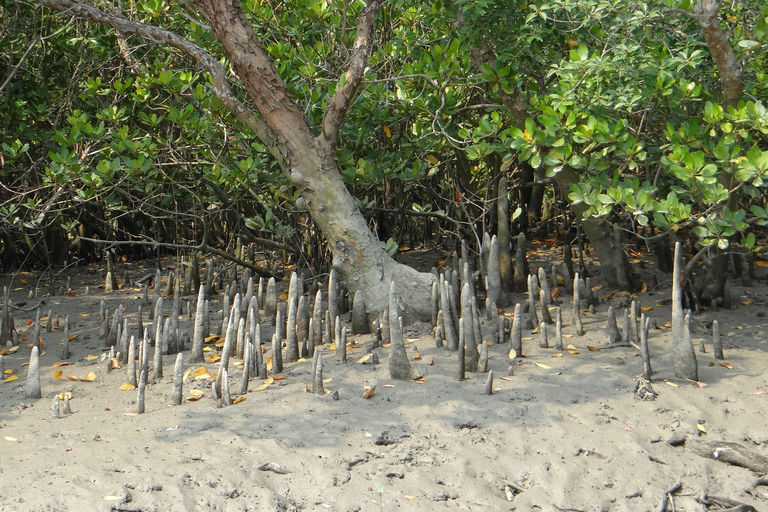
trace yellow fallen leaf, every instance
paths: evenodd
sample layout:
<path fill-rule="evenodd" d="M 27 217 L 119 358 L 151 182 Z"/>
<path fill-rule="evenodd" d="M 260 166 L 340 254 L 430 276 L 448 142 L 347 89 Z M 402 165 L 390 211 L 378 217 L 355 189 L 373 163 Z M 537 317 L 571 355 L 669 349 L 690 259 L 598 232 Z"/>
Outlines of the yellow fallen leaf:
<path fill-rule="evenodd" d="M 412 356 L 414 360 L 421 360 L 421 357 L 420 352 L 416 351 Z"/>
<path fill-rule="evenodd" d="M 203 347 L 203 352 L 206 353 L 210 353 L 214 350 L 210 347 Z"/>
<path fill-rule="evenodd" d="M 672 387 L 678 387 L 678 384 L 675 383 L 667 380 L 665 378 L 664 382 L 668 385 Z"/>
<path fill-rule="evenodd" d="M 94 372 L 89 372 L 84 378 L 80 379 L 83 382 L 92 382 L 96 380 L 97 376 Z"/>
<path fill-rule="evenodd" d="M 372 357 L 373 353 L 370 353 L 366 354 L 357 360 L 357 363 L 363 363 L 370 359 Z"/>
<path fill-rule="evenodd" d="M 10 375 L 14 373 L 14 370 L 12 369 L 5 369 L 3 373 L 7 375 Z"/>
<path fill-rule="evenodd" d="M 193 376 L 194 380 L 199 380 L 210 379 L 213 377 L 212 376 L 208 369 L 204 367 L 200 367 L 194 372 Z"/>
<path fill-rule="evenodd" d="M 120 390 L 125 391 L 132 390 L 136 388 L 137 387 L 128 382 L 124 382 L 119 388 Z"/>
<path fill-rule="evenodd" d="M 641 306 L 640 309 L 642 311 L 650 311 L 654 308 L 651 306 Z"/>
<path fill-rule="evenodd" d="M 69 392 L 61 393 L 58 395 L 60 400 L 64 400 L 67 398 L 72 399 L 72 393 L 68 391 Z"/>
<path fill-rule="evenodd" d="M 515 349 L 511 349 L 508 354 L 509 359 L 514 359 L 517 357 L 517 353 L 516 353 Z"/>
<path fill-rule="evenodd" d="M 274 380 L 272 381 L 280 381 L 286 379 L 286 377 L 284 376 L 275 376 L 271 378 Z"/>
<path fill-rule="evenodd" d="M 647 292 L 648 288 L 647 284 L 644 281 L 641 286 L 640 293 L 644 293 Z"/>
<path fill-rule="evenodd" d="M 587 346 L 588 350 L 592 352 L 598 352 L 598 349 L 596 347 L 592 346 Z"/>
<path fill-rule="evenodd" d="M 425 383 L 428 381 L 425 378 L 421 377 L 414 379 L 414 382 Z"/>
<path fill-rule="evenodd" d="M 193 396 L 199 398 L 203 396 L 204 396 L 204 391 L 199 389 L 191 389 L 189 392 L 191 396 Z"/>
<path fill-rule="evenodd" d="M 245 401 L 246 397 L 245 395 L 239 395 L 241 396 L 237 396 L 232 399 L 232 404 L 237 404 L 241 402 Z"/>
<path fill-rule="evenodd" d="M 735 329 L 742 330 L 743 328 L 743 327 L 739 325 L 734 327 L 737 328 Z"/>
<path fill-rule="evenodd" d="M 221 360 L 221 356 L 217 354 L 211 354 L 206 360 L 206 362 L 213 363 L 217 362 Z"/>
<path fill-rule="evenodd" d="M 78 315 L 82 317 L 87 317 L 91 316 L 91 313 L 82 313 Z"/>
<path fill-rule="evenodd" d="M 728 369 L 732 369 L 734 364 L 726 362 L 721 362 L 720 365 Z"/>
<path fill-rule="evenodd" d="M 707 434 L 707 429 L 703 424 L 699 423 L 698 425 L 697 423 L 697 429 L 704 434 Z"/>
<path fill-rule="evenodd" d="M 369 399 L 374 396 L 376 386 L 366 386 L 362 395 L 362 398 L 367 399 Z"/>
<path fill-rule="evenodd" d="M 63 374 L 63 370 L 56 370 L 54 373 L 54 377 L 59 380 L 61 379 Z"/>
<path fill-rule="evenodd" d="M 742 301 L 741 304 L 744 305 L 751 305 L 751 301 Z"/>
<path fill-rule="evenodd" d="M 18 376 L 16 375 L 12 375 L 4 379 L 4 383 L 7 383 L 12 382 L 18 379 Z"/>
<path fill-rule="evenodd" d="M 14 346 L 7 349 L 9 353 L 14 353 L 19 350 L 19 346 Z"/>
<path fill-rule="evenodd" d="M 537 366 L 544 369 L 551 369 L 551 367 L 550 366 L 543 363 L 537 362 L 536 365 Z"/>
<path fill-rule="evenodd" d="M 61 362 L 57 362 L 52 365 L 55 368 L 67 366 L 71 366 L 73 364 L 70 362 L 65 362 L 59 361 Z"/>
<path fill-rule="evenodd" d="M 217 335 L 212 335 L 205 338 L 204 343 L 208 344 L 216 341 L 221 337 Z"/>
<path fill-rule="evenodd" d="M 561 353 L 557 353 L 552 355 L 553 358 L 558 358 L 563 357 L 563 354 Z"/>
<path fill-rule="evenodd" d="M 184 372 L 182 381 L 187 381 L 190 375 L 193 371 L 194 369 L 192 368 L 190 368 Z"/>
<path fill-rule="evenodd" d="M 224 339 L 220 339 L 215 342 L 214 346 L 218 348 L 223 348 L 225 344 L 225 340 Z"/>
<path fill-rule="evenodd" d="M 122 367 L 118 359 L 116 358 L 111 358 L 111 362 L 113 370 L 114 369 L 121 369 Z"/>
<path fill-rule="evenodd" d="M 404 498 L 408 500 L 413 500 L 417 498 L 417 496 L 411 495 L 404 495 Z"/>
<path fill-rule="evenodd" d="M 575 349 L 567 349 L 568 353 L 572 355 L 576 355 L 580 354 L 579 350 Z"/>
<path fill-rule="evenodd" d="M 384 133 L 387 138 L 391 138 L 391 133 L 390 128 L 385 125 L 382 128 Z"/>
<path fill-rule="evenodd" d="M 5 436 L 4 439 L 11 442 L 15 442 L 19 440 L 18 439 L 14 437 L 10 436 Z"/>
<path fill-rule="evenodd" d="M 271 385 L 274 381 L 275 380 L 271 377 L 270 377 L 265 380 L 264 379 L 263 384 L 262 384 L 254 389 L 254 391 L 260 391 L 265 389 Z"/>
<path fill-rule="evenodd" d="M 99 359 L 99 356 L 93 355 L 88 355 L 83 359 L 86 361 L 90 361 L 94 360 Z"/>
<path fill-rule="evenodd" d="M 70 335 L 68 338 L 69 341 L 73 341 L 79 338 L 79 334 L 73 334 L 75 335 Z"/>

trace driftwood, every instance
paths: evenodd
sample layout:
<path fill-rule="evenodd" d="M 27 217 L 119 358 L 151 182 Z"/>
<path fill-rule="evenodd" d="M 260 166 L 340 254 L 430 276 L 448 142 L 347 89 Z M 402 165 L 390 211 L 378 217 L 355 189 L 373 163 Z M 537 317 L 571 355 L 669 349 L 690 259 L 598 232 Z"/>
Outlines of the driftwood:
<path fill-rule="evenodd" d="M 689 450 L 697 455 L 740 467 L 743 467 L 761 475 L 768 473 L 768 457 L 765 456 L 739 443 L 726 441 L 718 441 L 690 440 L 686 444 Z"/>

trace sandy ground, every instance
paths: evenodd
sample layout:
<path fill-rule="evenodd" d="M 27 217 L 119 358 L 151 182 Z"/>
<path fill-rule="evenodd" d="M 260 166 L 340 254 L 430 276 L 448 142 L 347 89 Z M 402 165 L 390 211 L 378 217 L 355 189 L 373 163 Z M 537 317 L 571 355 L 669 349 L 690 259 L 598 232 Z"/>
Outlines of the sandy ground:
<path fill-rule="evenodd" d="M 525 358 L 510 361 L 508 344 L 491 346 L 489 368 L 494 371 L 494 394 L 484 396 L 486 374 L 471 374 L 466 381 L 457 381 L 457 356 L 437 347 L 425 324 L 406 332 L 408 355 L 418 350 L 422 358 L 410 362 L 424 382 L 390 380 L 387 363 L 388 349 L 379 349 L 380 365 L 357 363 L 366 350 L 349 348 L 349 363 L 338 363 L 335 352 L 324 344 L 326 388 L 338 392 L 338 400 L 305 392 L 304 380 L 310 381 L 311 360 L 287 365 L 281 379 L 258 391 L 262 381 L 254 378 L 243 402 L 219 408 L 203 382 L 185 382 L 185 397 L 193 387 L 205 390 L 204 398 L 169 407 L 174 356 L 165 357 L 165 377 L 156 381 L 150 376 L 145 414 L 135 415 L 137 392 L 118 389 L 126 380 L 126 369 L 109 371 L 99 357 L 106 350 L 98 335 L 98 302 L 105 298 L 111 310 L 122 304 L 133 330 L 142 294 L 131 288 L 106 294 L 99 288 L 105 270 L 92 267 L 73 272 L 72 295 L 51 295 L 36 273 L 2 276 L 2 284 L 10 285 L 13 304 L 29 308 L 42 299 L 43 314 L 71 315 L 72 355 L 61 379 L 54 378 L 62 331 L 42 332 L 46 352 L 41 358 L 42 400 L 23 398 L 30 350 L 24 344 L 4 357 L 6 376 L 17 375 L 19 379 L 0 383 L 0 511 L 306 511 L 447 510 L 634 511 L 657 510 L 667 489 L 682 483 L 666 510 L 697 511 L 708 509 L 695 500 L 705 494 L 739 501 L 767 511 L 768 487 L 752 487 L 759 475 L 667 444 L 672 437 L 734 441 L 768 456 L 768 424 L 765 413 L 768 385 L 765 322 L 766 284 L 759 280 L 748 290 L 734 285 L 735 310 L 702 313 L 693 322 L 700 378 L 705 387 L 673 378 L 670 329 L 651 329 L 650 340 L 656 401 L 635 400 L 635 378 L 642 370 L 638 349 L 630 348 L 605 349 L 606 304 L 584 317 L 586 336 L 575 336 L 569 311 L 564 311 L 564 343 L 575 345 L 579 354 L 540 348 L 528 332 L 524 344 Z M 638 296 L 648 315 L 660 326 L 670 319 L 670 306 L 656 303 L 670 297 L 670 288 L 663 287 Z M 713 360 L 708 322 L 719 320 L 729 368 Z M 56 394 L 70 391 L 72 414 L 51 420 L 51 405 Z M 35 311 L 15 309 L 18 332 L 28 336 Z M 94 382 L 72 382 L 66 376 L 82 377 L 95 371 Z M 232 389 L 239 389 L 240 371 L 231 365 Z M 371 399 L 362 398 L 365 385 L 377 387 Z M 184 316 L 180 327 L 191 332 L 193 322 Z M 214 302 L 212 318 L 220 318 L 220 304 Z M 706 353 L 700 352 L 699 339 L 705 340 Z M 370 335 L 354 340 L 364 346 Z M 212 374 L 218 364 L 207 363 Z"/>

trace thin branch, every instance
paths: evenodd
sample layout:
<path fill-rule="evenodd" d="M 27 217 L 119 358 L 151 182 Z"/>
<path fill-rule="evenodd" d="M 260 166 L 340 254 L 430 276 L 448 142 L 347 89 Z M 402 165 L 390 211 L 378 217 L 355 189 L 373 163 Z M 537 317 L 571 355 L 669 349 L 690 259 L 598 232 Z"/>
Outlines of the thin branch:
<path fill-rule="evenodd" d="M 323 137 L 329 149 L 334 151 L 338 142 L 340 128 L 347 111 L 364 75 L 366 66 L 371 50 L 375 18 L 381 4 L 381 0 L 371 0 L 367 6 L 361 13 L 358 23 L 351 61 L 340 85 L 327 107 L 323 117 L 322 126 Z"/>
<path fill-rule="evenodd" d="M 9 75 L 5 81 L 0 88 L 0 95 L 11 81 L 21 66 L 38 42 L 40 42 L 40 38 L 36 37 L 29 46 L 25 53 L 22 56 L 18 63 L 14 66 Z"/>
<path fill-rule="evenodd" d="M 83 237 L 78 238 L 82 240 L 103 245 L 116 246 L 118 245 L 145 246 L 156 248 L 177 249 L 202 252 L 214 255 L 243 267 L 249 268 L 263 277 L 275 277 L 270 271 L 263 269 L 227 253 L 211 247 L 205 241 L 197 246 L 182 244 L 175 244 L 152 241 L 115 241 L 105 240 Z M 268 242 L 273 245 L 280 246 L 279 248 L 292 252 L 293 248 L 287 245 L 267 240 L 260 239 L 260 242 Z"/>

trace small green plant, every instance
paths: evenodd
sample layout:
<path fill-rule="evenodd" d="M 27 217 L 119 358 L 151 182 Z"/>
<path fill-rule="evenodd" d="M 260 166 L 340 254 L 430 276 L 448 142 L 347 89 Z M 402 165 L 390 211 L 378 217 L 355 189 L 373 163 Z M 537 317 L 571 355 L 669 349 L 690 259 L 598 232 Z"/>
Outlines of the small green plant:
<path fill-rule="evenodd" d="M 389 504 L 391 502 L 383 500 L 384 490 L 384 485 L 380 485 L 377 490 L 379 497 L 379 501 L 375 500 L 372 500 L 372 502 L 380 507 L 380 510 L 383 510 L 385 506 Z"/>

